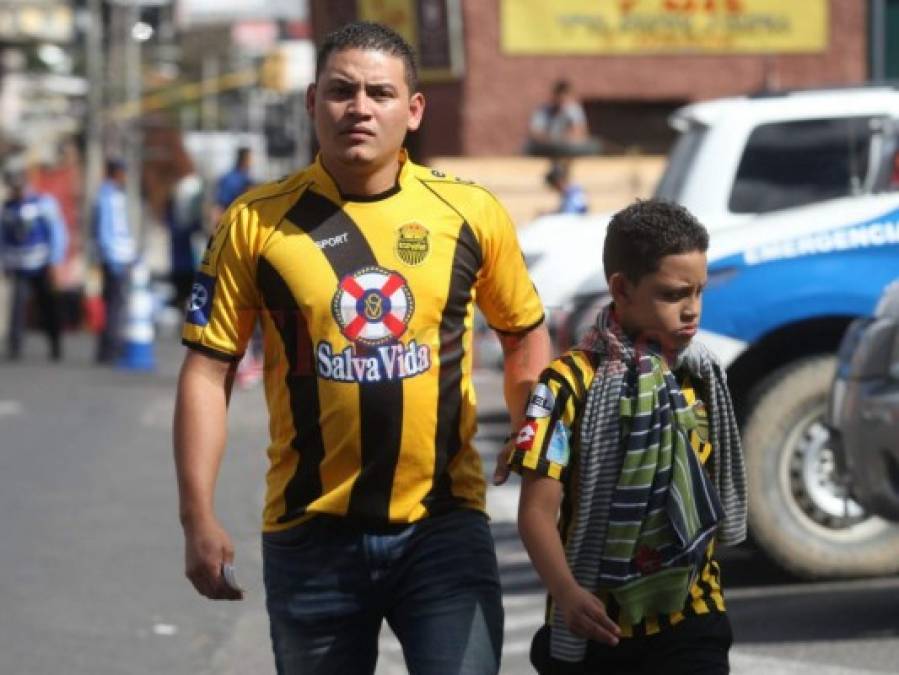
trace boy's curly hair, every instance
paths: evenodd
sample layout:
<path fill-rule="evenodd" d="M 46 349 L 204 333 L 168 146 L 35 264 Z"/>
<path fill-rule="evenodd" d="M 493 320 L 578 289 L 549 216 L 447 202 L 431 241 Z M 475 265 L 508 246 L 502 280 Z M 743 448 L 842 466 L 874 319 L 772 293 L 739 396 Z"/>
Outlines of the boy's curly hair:
<path fill-rule="evenodd" d="M 608 227 L 603 248 L 603 263 L 606 280 L 619 271 L 635 285 L 643 276 L 657 271 L 662 257 L 695 251 L 706 252 L 709 244 L 709 233 L 686 208 L 672 202 L 654 199 L 637 201 L 613 215 Z"/>

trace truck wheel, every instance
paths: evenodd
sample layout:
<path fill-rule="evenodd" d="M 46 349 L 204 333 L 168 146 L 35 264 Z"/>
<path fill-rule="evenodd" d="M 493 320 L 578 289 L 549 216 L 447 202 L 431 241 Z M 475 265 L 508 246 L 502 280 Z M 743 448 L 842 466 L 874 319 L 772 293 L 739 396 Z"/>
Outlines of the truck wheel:
<path fill-rule="evenodd" d="M 829 391 L 837 362 L 833 356 L 818 355 L 801 359 L 774 372 L 760 384 L 743 432 L 749 499 L 749 525 L 755 540 L 772 559 L 785 569 L 803 578 L 844 577 L 890 574 L 899 571 L 899 526 L 868 514 L 852 499 L 846 486 L 848 482 L 838 472 L 834 453 L 829 444 L 830 434 L 824 423 Z"/>

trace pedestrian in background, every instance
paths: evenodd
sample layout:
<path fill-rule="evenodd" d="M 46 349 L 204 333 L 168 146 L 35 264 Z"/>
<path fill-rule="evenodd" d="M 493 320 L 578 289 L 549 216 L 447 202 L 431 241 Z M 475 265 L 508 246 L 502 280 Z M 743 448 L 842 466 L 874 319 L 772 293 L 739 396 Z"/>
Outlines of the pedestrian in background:
<path fill-rule="evenodd" d="M 570 162 L 565 160 L 556 160 L 552 165 L 545 177 L 545 182 L 559 195 L 560 201 L 554 213 L 567 214 L 586 214 L 589 209 L 587 196 L 582 186 L 572 181 L 570 174 Z"/>
<path fill-rule="evenodd" d="M 62 359 L 62 335 L 60 305 L 55 282 L 54 268 L 61 263 L 65 255 L 67 243 L 66 227 L 57 202 L 51 195 L 37 192 L 30 186 L 25 165 L 15 165 L 7 168 L 4 175 L 9 194 L 4 202 L 0 224 L 0 250 L 5 271 L 12 281 L 12 297 L 7 348 L 9 360 L 19 360 L 27 319 L 28 300 L 32 295 L 50 344 L 50 358 L 55 361 Z"/>
<path fill-rule="evenodd" d="M 122 342 L 121 331 L 131 269 L 137 258 L 137 247 L 129 217 L 127 199 L 125 190 L 126 172 L 124 164 L 118 160 L 108 160 L 106 167 L 106 177 L 99 189 L 95 204 L 93 228 L 102 274 L 102 296 L 105 308 L 105 323 L 98 337 L 96 359 L 98 363 L 113 363 L 120 355 Z"/>
<path fill-rule="evenodd" d="M 225 448 L 229 374 L 244 350 L 257 315 L 262 322 L 266 349 L 265 385 L 270 415 L 269 471 L 263 523 L 263 567 L 275 662 L 280 675 L 370 673 L 375 671 L 380 630 L 385 617 L 402 645 L 409 672 L 419 675 L 493 675 L 499 670 L 504 614 L 495 549 L 486 517 L 484 468 L 472 442 L 476 425 L 472 377 L 471 330 L 475 301 L 499 334 L 505 356 L 505 394 L 514 423 L 522 417 L 527 392 L 550 355 L 541 302 L 528 277 L 511 219 L 486 189 L 412 163 L 402 146 L 407 132 L 418 129 L 424 110 L 412 48 L 392 29 L 360 21 L 326 36 L 318 54 L 316 79 L 306 98 L 321 150 L 313 164 L 287 178 L 250 191 L 229 208 L 200 267 L 182 337 L 189 348 L 179 379 L 174 438 L 188 577 L 201 594 L 214 599 L 239 599 L 242 593 L 229 582 L 234 547 L 214 511 L 214 485 Z M 504 461 L 493 480 L 503 481 L 508 472 Z"/>
<path fill-rule="evenodd" d="M 716 545 L 736 545 L 746 536 L 746 486 L 739 434 L 722 366 L 704 346 L 692 340 L 699 326 L 702 292 L 707 282 L 708 231 L 680 205 L 651 200 L 634 204 L 612 217 L 605 240 L 602 261 L 613 302 L 601 312 L 591 336 L 547 367 L 532 393 L 510 463 L 523 476 L 518 519 L 521 538 L 549 594 L 546 623 L 534 637 L 530 659 L 541 675 L 561 673 L 723 675 L 729 672 L 728 653 L 733 637 L 725 609 Z"/>
<path fill-rule="evenodd" d="M 248 147 L 238 147 L 233 168 L 220 177 L 216 186 L 215 203 L 219 210 L 216 215 L 217 219 L 236 199 L 254 185 L 250 172 L 252 164 L 252 150 Z"/>

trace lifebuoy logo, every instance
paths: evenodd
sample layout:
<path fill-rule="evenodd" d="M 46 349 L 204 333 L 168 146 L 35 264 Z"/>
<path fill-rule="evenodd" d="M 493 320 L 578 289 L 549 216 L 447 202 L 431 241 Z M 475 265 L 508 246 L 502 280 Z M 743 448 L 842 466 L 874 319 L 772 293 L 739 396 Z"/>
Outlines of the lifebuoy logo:
<path fill-rule="evenodd" d="M 414 299 L 406 281 L 399 273 L 372 265 L 345 276 L 341 281 L 332 300 L 332 313 L 344 336 L 352 342 L 372 346 L 382 345 L 400 338 L 405 332 L 414 312 Z"/>

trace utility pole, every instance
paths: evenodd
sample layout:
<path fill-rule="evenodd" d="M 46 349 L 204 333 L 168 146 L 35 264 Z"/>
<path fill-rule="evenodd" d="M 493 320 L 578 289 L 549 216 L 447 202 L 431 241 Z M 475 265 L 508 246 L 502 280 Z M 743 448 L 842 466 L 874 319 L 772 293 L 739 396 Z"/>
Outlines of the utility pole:
<path fill-rule="evenodd" d="M 142 147 L 143 143 L 142 118 L 139 112 L 127 120 L 125 132 L 125 148 L 124 159 L 127 169 L 127 178 L 126 191 L 128 202 L 128 213 L 129 221 L 140 249 L 143 253 L 146 234 L 143 227 L 141 190 L 142 176 Z M 127 0 L 125 19 L 123 23 L 124 63 L 124 87 L 126 103 L 132 106 L 138 106 L 141 101 L 143 72 L 141 54 L 141 42 L 131 33 L 140 19 L 140 8 L 138 0 Z"/>
<path fill-rule="evenodd" d="M 87 32 L 85 36 L 86 60 L 86 74 L 88 82 L 85 157 L 85 166 L 81 212 L 81 221 L 82 241 L 87 242 L 91 240 L 91 228 L 93 217 L 93 203 L 99 188 L 103 167 L 103 118 L 105 83 L 103 0 L 88 0 Z"/>

